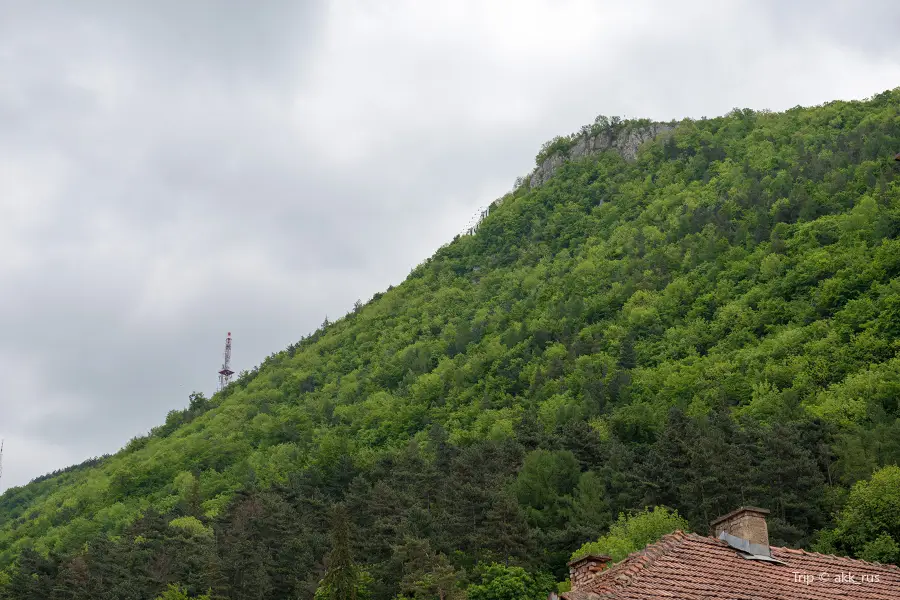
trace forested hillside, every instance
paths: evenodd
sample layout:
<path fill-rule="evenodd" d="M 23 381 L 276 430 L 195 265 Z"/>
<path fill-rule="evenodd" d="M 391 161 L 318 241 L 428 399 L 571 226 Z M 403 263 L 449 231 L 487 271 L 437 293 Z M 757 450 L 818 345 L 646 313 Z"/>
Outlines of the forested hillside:
<path fill-rule="evenodd" d="M 900 88 L 864 102 L 837 102 L 778 113 L 738 110 L 718 119 L 686 120 L 644 146 L 633 161 L 612 150 L 566 162 L 539 188 L 524 182 L 493 209 L 474 235 L 458 237 L 414 270 L 408 279 L 266 361 L 210 400 L 194 393 L 188 407 L 118 453 L 7 491 L 0 499 L 0 587 L 4 598 L 178 598 L 203 594 L 228 599 L 309 598 L 333 598 L 343 571 L 370 598 L 507 598 L 496 590 L 519 586 L 521 597 L 539 597 L 566 575 L 565 562 L 579 547 L 607 533 L 620 514 L 658 505 L 675 509 L 691 528 L 705 534 L 709 520 L 744 504 L 769 507 L 772 542 L 886 561 L 900 561 L 900 470 L 889 466 L 900 462 L 900 162 Z M 575 135 L 541 151 L 566 151 Z M 603 127 L 629 127 L 629 123 L 599 119 Z"/>

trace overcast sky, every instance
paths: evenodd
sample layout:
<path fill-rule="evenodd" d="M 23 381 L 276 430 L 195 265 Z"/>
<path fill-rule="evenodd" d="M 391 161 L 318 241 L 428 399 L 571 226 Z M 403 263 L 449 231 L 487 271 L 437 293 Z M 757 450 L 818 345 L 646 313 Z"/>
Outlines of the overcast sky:
<path fill-rule="evenodd" d="M 378 291 L 402 281 L 411 269 L 463 228 L 476 210 L 509 190 L 517 176 L 528 173 L 542 141 L 576 130 L 599 114 L 662 119 L 721 115 L 734 107 L 781 109 L 839 99 L 863 98 L 900 85 L 900 2 L 855 2 L 742 2 L 514 0 L 276 2 L 0 0 L 0 433 L 5 439 L 3 488 L 110 451 L 163 421 L 168 410 L 185 407 L 191 390 L 213 393 L 226 331 L 234 334 L 233 364 L 247 369 Z"/>

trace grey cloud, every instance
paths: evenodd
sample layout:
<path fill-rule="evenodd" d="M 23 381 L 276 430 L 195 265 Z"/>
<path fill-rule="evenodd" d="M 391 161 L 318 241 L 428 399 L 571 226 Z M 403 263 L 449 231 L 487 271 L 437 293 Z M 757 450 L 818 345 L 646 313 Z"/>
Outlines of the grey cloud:
<path fill-rule="evenodd" d="M 33 50 L 49 43 L 55 51 L 74 52 L 99 49 L 123 53 L 127 56 L 143 59 L 142 68 L 153 65 L 166 72 L 203 76 L 206 68 L 217 68 L 214 79 L 224 74 L 246 76 L 252 79 L 265 76 L 284 80 L 291 77 L 291 71 L 300 68 L 325 16 L 325 6 L 322 2 L 278 0 L 261 3 L 222 3 L 215 0 L 195 0 L 191 2 L 165 0 L 149 3 L 133 0 L 89 0 L 78 3 L 56 2 L 33 3 L 3 2 L 0 7 L 7 32 L 26 29 L 28 37 L 21 45 Z"/>
<path fill-rule="evenodd" d="M 780 38 L 787 41 L 812 37 L 827 40 L 830 44 L 869 55 L 870 60 L 892 62 L 897 61 L 896 33 L 900 27 L 900 6 L 891 1 L 847 2 L 840 0 L 831 0 L 788 2 L 770 0 L 759 4 L 767 21 Z"/>

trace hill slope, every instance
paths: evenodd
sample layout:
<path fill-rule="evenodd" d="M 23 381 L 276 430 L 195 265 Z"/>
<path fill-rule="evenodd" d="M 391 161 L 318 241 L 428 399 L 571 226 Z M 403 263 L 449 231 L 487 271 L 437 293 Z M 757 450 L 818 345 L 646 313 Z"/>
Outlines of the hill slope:
<path fill-rule="evenodd" d="M 863 102 L 838 102 L 776 114 L 737 110 L 722 118 L 683 121 L 643 146 L 632 161 L 614 150 L 563 159 L 599 128 L 613 137 L 647 123 L 607 121 L 547 145 L 539 156 L 540 186 L 526 181 L 494 207 L 474 235 L 457 238 L 413 271 L 405 282 L 263 363 L 210 400 L 193 394 L 189 407 L 115 455 L 9 490 L 0 499 L 0 564 L 5 565 L 7 597 L 51 597 L 55 585 L 95 598 L 97 577 L 115 598 L 152 598 L 170 581 L 230 598 L 311 597 L 323 570 L 330 506 L 342 501 L 352 521 L 355 557 L 373 574 L 373 597 L 387 599 L 411 588 L 410 578 L 444 570 L 463 583 L 477 578 L 478 564 L 498 560 L 561 577 L 569 553 L 606 530 L 618 512 L 655 504 L 677 508 L 696 530 L 742 503 L 770 507 L 773 542 L 806 546 L 825 528 L 855 482 L 900 459 L 898 408 L 900 393 L 900 188 L 893 156 L 900 148 L 900 89 Z"/>

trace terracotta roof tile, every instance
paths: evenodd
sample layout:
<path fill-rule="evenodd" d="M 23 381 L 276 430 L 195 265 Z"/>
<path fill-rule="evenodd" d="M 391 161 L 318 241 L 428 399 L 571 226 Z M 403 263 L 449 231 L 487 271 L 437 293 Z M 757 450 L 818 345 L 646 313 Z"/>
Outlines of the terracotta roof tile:
<path fill-rule="evenodd" d="M 749 560 L 721 540 L 678 531 L 598 574 L 587 589 L 580 589 L 561 595 L 567 600 L 835 600 L 848 598 L 855 600 L 900 600 L 900 567 L 772 546 L 772 556 L 786 564 Z"/>

